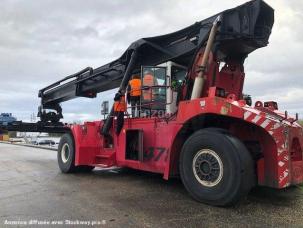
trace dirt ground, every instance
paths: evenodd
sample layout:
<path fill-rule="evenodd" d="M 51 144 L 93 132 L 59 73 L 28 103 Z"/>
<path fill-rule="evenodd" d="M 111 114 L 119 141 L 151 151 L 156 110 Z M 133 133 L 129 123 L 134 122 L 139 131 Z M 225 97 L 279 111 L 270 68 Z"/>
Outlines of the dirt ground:
<path fill-rule="evenodd" d="M 76 226 L 81 222 L 95 222 L 101 227 L 214 227 L 303 227 L 303 187 L 294 187 L 281 191 L 264 188 L 255 188 L 246 199 L 236 206 L 229 208 L 219 208 L 198 203 L 190 198 L 179 179 L 164 181 L 160 175 L 140 172 L 117 170 L 97 170 L 87 174 L 61 174 L 57 166 L 56 152 L 52 151 L 4 144 L 0 144 L 0 226 L 14 227 L 10 224 L 26 222 L 41 223 L 61 222 L 65 228 L 70 223 L 70 227 L 89 227 L 83 224 Z"/>

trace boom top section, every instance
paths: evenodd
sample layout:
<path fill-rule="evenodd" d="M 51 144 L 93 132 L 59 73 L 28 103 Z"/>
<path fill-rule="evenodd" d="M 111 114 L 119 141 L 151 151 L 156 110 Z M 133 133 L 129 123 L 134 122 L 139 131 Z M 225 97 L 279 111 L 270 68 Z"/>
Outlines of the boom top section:
<path fill-rule="evenodd" d="M 197 50 L 205 44 L 211 27 L 214 20 L 220 15 L 222 19 L 221 25 L 213 49 L 219 59 L 223 61 L 227 59 L 231 59 L 243 62 L 248 54 L 259 48 L 266 46 L 269 38 L 274 21 L 274 10 L 264 2 L 260 0 L 254 0 L 232 9 L 227 10 L 176 32 L 161 36 L 140 39 L 130 45 L 120 58 L 99 68 L 93 69 L 89 67 L 73 75 L 67 77 L 39 91 L 39 97 L 41 97 L 42 109 L 54 109 L 58 111 L 58 104 L 65 101 L 78 97 L 84 97 L 95 98 L 96 94 L 104 91 L 119 87 L 133 52 L 136 51 L 138 57 L 131 73 L 139 72 L 142 65 L 156 65 L 167 61 L 171 61 L 189 67 L 195 57 Z"/>

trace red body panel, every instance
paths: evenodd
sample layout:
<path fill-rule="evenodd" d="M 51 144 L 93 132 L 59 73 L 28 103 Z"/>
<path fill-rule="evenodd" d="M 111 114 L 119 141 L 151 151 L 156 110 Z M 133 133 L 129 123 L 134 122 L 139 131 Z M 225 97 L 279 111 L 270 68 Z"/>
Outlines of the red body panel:
<path fill-rule="evenodd" d="M 171 172 L 171 164 L 176 153 L 180 152 L 180 148 L 174 148 L 176 137 L 180 130 L 186 122 L 195 117 L 207 114 L 213 114 L 230 117 L 258 126 L 264 130 L 257 138 L 261 141 L 262 146 L 263 156 L 257 163 L 258 184 L 279 188 L 303 182 L 303 166 L 301 145 L 303 145 L 303 132 L 301 127 L 295 123 L 291 124 L 288 120 L 281 122 L 277 119 L 278 114 L 272 111 L 260 110 L 249 107 L 242 101 L 234 101 L 227 99 L 210 96 L 210 97 L 198 99 L 191 101 L 184 101 L 179 104 L 179 111 L 176 118 L 169 121 L 159 118 L 129 118 L 125 119 L 124 127 L 119 136 L 112 133 L 114 141 L 113 148 L 104 148 L 104 138 L 98 133 L 102 122 L 88 122 L 83 125 L 73 125 L 72 130 L 75 139 L 76 151 L 76 157 L 75 161 L 76 165 L 93 165 L 102 167 L 119 166 L 154 172 L 163 174 L 166 180 Z M 128 129 L 142 129 L 143 133 L 144 157 L 143 161 L 128 160 L 125 158 L 126 138 L 125 134 Z M 245 130 L 240 128 L 234 129 L 229 129 L 236 135 L 245 138 Z M 298 145 L 292 145 L 293 140 L 300 144 Z"/>
<path fill-rule="evenodd" d="M 205 85 L 200 98 L 193 100 L 185 100 L 184 96 L 188 91 L 188 87 L 183 87 L 183 100 L 178 105 L 177 115 L 168 119 L 159 117 L 141 118 L 126 118 L 121 133 L 117 136 L 114 132 L 116 121 L 115 119 L 110 134 L 112 139 L 101 136 L 99 132 L 104 121 L 88 122 L 83 125 L 75 125 L 71 127 L 75 142 L 76 152 L 75 165 L 90 165 L 102 167 L 121 166 L 163 174 L 166 180 L 171 175 L 178 174 L 178 158 L 183 144 L 186 139 L 182 134 L 182 130 L 189 123 L 198 130 L 208 125 L 205 122 L 202 127 L 200 119 L 206 116 L 213 116 L 219 120 L 224 120 L 221 127 L 227 130 L 245 143 L 258 142 L 260 154 L 255 158 L 257 179 L 259 185 L 268 186 L 276 188 L 283 188 L 293 184 L 303 183 L 303 162 L 302 158 L 303 136 L 303 128 L 292 119 L 277 111 L 274 104 L 264 108 L 261 102 L 253 108 L 247 105 L 242 98 L 242 88 L 245 75 L 241 64 L 233 63 L 227 63 L 220 71 L 219 64 L 211 53 L 205 77 Z M 143 158 L 135 160 L 126 159 L 126 131 L 136 129 L 143 133 Z M 197 55 L 192 68 L 188 73 L 188 77 L 194 79 L 198 72 L 195 66 L 199 66 L 203 53 L 203 48 Z M 193 121 L 198 119 L 198 123 Z"/>

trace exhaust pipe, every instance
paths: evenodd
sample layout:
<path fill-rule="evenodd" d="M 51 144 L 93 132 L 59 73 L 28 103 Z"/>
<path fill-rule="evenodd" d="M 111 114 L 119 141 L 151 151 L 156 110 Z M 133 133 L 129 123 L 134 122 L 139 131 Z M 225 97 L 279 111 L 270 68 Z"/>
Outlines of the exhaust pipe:
<path fill-rule="evenodd" d="M 191 97 L 191 100 L 198 98 L 201 96 L 201 93 L 203 89 L 204 83 L 204 75 L 206 71 L 206 67 L 210 52 L 212 48 L 215 38 L 216 34 L 221 23 L 221 16 L 218 16 L 214 22 L 210 32 L 206 47 L 204 53 L 202 60 L 202 64 L 199 66 L 200 70 L 197 77 L 196 76 L 195 80 Z"/>

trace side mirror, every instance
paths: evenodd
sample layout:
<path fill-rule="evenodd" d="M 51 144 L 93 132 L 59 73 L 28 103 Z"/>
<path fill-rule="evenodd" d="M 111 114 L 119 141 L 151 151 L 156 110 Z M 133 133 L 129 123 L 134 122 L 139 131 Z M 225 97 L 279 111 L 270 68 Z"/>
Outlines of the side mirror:
<path fill-rule="evenodd" d="M 103 101 L 101 105 L 101 115 L 105 115 L 109 114 L 109 101 Z"/>

